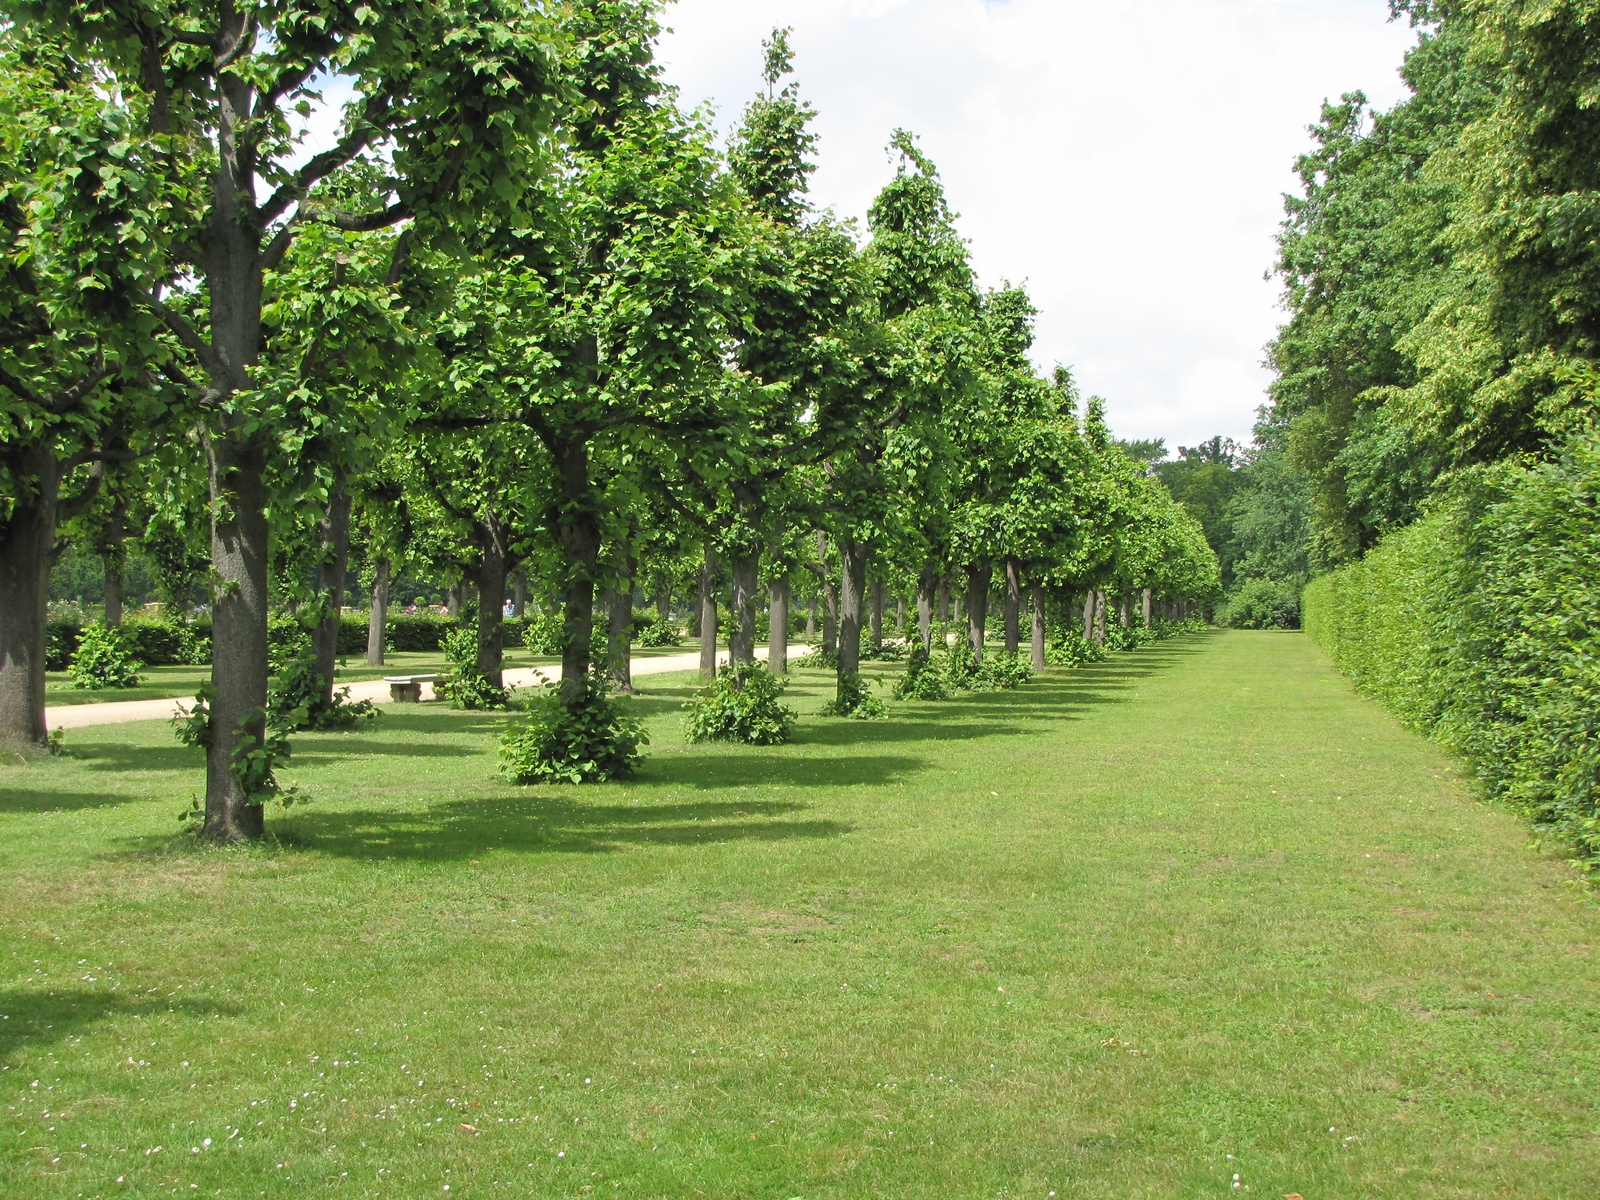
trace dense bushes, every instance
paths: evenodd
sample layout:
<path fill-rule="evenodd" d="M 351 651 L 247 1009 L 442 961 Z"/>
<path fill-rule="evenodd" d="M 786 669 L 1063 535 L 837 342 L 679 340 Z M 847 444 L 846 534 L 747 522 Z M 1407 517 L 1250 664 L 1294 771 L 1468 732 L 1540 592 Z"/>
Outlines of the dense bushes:
<path fill-rule="evenodd" d="M 1388 536 L 1362 560 L 1312 582 L 1305 592 L 1305 628 L 1362 690 L 1380 699 L 1404 720 L 1466 757 L 1489 792 L 1520 807 L 1540 831 L 1572 843 L 1588 867 L 1600 865 L 1600 483 L 1600 438 L 1575 439 L 1556 463 L 1497 468 L 1414 524 Z"/>
<path fill-rule="evenodd" d="M 701 690 L 686 706 L 686 740 L 690 742 L 726 741 L 757 745 L 785 744 L 792 736 L 797 713 L 779 702 L 785 685 L 762 666 L 742 669 L 730 665 L 723 667 L 713 684 Z"/>
<path fill-rule="evenodd" d="M 71 661 L 71 670 L 75 687 L 81 689 L 137 687 L 140 681 L 139 671 L 146 665 L 138 659 L 132 640 L 123 629 L 92 620 L 82 631 L 77 649 Z"/>
<path fill-rule="evenodd" d="M 1301 602 L 1298 590 L 1290 585 L 1261 578 L 1242 580 L 1227 597 L 1217 613 L 1217 623 L 1228 628 L 1258 630 L 1271 629 L 1293 630 L 1301 627 Z"/>
<path fill-rule="evenodd" d="M 569 707 L 564 705 L 552 689 L 529 704 L 526 719 L 509 723 L 501 738 L 500 767 L 505 778 L 520 784 L 564 782 L 578 784 L 631 776 L 642 756 L 638 748 L 649 740 L 639 722 L 625 715 L 620 704 L 608 695 L 604 681 L 597 676 Z"/>

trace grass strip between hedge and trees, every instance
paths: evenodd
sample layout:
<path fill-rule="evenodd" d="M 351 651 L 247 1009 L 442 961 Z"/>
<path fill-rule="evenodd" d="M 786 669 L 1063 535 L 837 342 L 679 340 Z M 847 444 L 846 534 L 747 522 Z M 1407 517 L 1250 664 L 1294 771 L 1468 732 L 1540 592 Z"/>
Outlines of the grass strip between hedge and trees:
<path fill-rule="evenodd" d="M 311 794 L 253 850 L 210 851 L 177 834 L 176 813 L 202 785 L 203 758 L 157 722 L 69 732 L 66 756 L 0 768 L 0 928 L 10 975 L 0 987 L 0 1194 L 50 1200 L 88 1195 L 473 1195 L 821 1198 L 870 1196 L 1202 1197 L 1241 1191 L 1321 1197 L 1587 1197 L 1600 1170 L 1593 1075 L 1600 1044 L 1600 930 L 1566 863 L 1531 852 L 1518 819 L 1472 798 L 1449 759 L 1354 693 L 1301 634 L 1233 632 L 1173 639 L 1076 670 L 1050 669 L 1016 690 L 931 703 L 897 701 L 887 722 L 823 719 L 833 673 L 802 669 L 784 697 L 802 716 L 789 745 L 685 744 L 682 711 L 691 676 L 650 677 L 625 704 L 653 738 L 636 778 L 588 787 L 514 787 L 495 778 L 500 715 L 398 705 L 355 732 L 299 735 L 284 776 Z"/>

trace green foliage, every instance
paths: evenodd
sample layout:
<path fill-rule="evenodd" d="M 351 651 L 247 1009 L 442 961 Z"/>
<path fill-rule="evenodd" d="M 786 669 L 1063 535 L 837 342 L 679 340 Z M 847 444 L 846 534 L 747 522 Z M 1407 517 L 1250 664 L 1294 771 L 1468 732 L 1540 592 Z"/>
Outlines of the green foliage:
<path fill-rule="evenodd" d="M 647 648 L 654 648 L 678 646 L 683 639 L 675 623 L 669 619 L 657 618 L 636 633 L 635 641 L 637 645 Z"/>
<path fill-rule="evenodd" d="M 1536 829 L 1572 845 L 1586 867 L 1600 867 L 1600 471 L 1600 438 L 1588 434 L 1571 441 L 1552 463 L 1502 467 L 1422 520 L 1387 537 L 1363 559 L 1313 581 L 1305 591 L 1305 628 L 1356 685 L 1469 761 L 1491 795 L 1503 797 L 1528 815 Z"/>
<path fill-rule="evenodd" d="M 75 687 L 82 689 L 105 688 L 136 688 L 140 681 L 139 671 L 145 666 L 136 656 L 132 639 L 119 627 L 108 626 L 98 620 L 84 627 L 70 667 Z"/>
<path fill-rule="evenodd" d="M 1077 630 L 1069 629 L 1058 634 L 1057 638 L 1046 646 L 1046 663 L 1052 666 L 1077 667 L 1104 661 L 1109 657 L 1108 651 L 1097 643 L 1086 639 Z"/>
<path fill-rule="evenodd" d="M 268 614 L 268 661 L 270 674 L 277 674 L 285 670 L 293 663 L 310 655 L 312 650 L 310 631 L 297 615 L 276 608 Z"/>
<path fill-rule="evenodd" d="M 988 652 L 968 683 L 968 691 L 984 692 L 1014 689 L 1029 681 L 1032 674 L 1032 665 L 1022 653 Z"/>
<path fill-rule="evenodd" d="M 270 728 L 288 731 L 350 729 L 364 720 L 376 718 L 379 711 L 370 700 L 350 701 L 348 688 L 333 690 L 330 701 L 324 699 L 325 680 L 318 672 L 313 658 L 306 656 L 287 664 L 274 678 L 267 705 L 267 721 Z"/>
<path fill-rule="evenodd" d="M 1244 579 L 1228 594 L 1216 615 L 1217 623 L 1228 628 L 1260 630 L 1269 629 L 1295 630 L 1301 626 L 1301 603 L 1298 588 L 1263 578 Z"/>
<path fill-rule="evenodd" d="M 261 804 L 274 801 L 285 808 L 310 802 L 310 796 L 296 786 L 284 787 L 276 776 L 276 767 L 292 753 L 286 730 L 269 724 L 263 739 L 259 744 L 240 726 L 240 743 L 232 758 L 230 771 L 252 803 Z M 210 746 L 212 739 L 212 720 L 210 706 L 216 694 L 210 684 L 201 684 L 189 709 L 179 706 L 179 712 L 172 719 L 175 735 L 181 744 L 202 749 Z M 179 813 L 179 820 L 204 820 L 204 810 L 197 801 L 192 807 Z"/>
<path fill-rule="evenodd" d="M 713 684 L 699 691 L 686 705 L 686 740 L 692 743 L 723 741 L 760 745 L 783 744 L 791 739 L 796 718 L 794 710 L 780 704 L 784 683 L 761 666 L 742 668 L 730 664 L 722 668 Z"/>
<path fill-rule="evenodd" d="M 835 698 L 820 709 L 823 715 L 862 720 L 888 719 L 889 711 L 888 705 L 881 699 L 872 695 L 867 684 L 859 674 L 839 676 Z"/>
<path fill-rule="evenodd" d="M 563 648 L 564 620 L 561 615 L 552 613 L 528 620 L 524 628 L 524 646 L 534 654 L 542 656 L 561 656 Z"/>
<path fill-rule="evenodd" d="M 403 653 L 436 652 L 441 649 L 445 635 L 450 631 L 458 627 L 458 622 L 436 614 L 418 614 L 414 615 L 391 615 L 386 623 L 386 643 L 388 649 Z"/>
<path fill-rule="evenodd" d="M 553 689 L 529 703 L 526 717 L 509 723 L 501 738 L 499 756 L 502 775 L 513 783 L 589 783 L 625 778 L 633 774 L 642 756 L 638 747 L 649 742 L 642 725 L 626 715 L 621 705 L 609 696 L 603 679 L 591 677 L 587 686 L 571 704 L 564 705 Z"/>
<path fill-rule="evenodd" d="M 941 664 L 936 663 L 918 639 L 912 643 L 907 659 L 906 670 L 897 682 L 893 694 L 895 699 L 938 700 L 948 699 L 952 693 L 946 674 Z"/>
<path fill-rule="evenodd" d="M 442 650 L 452 669 L 436 683 L 435 689 L 438 694 L 448 699 L 453 707 L 466 710 L 502 711 L 512 706 L 511 692 L 507 688 L 495 686 L 490 679 L 478 666 L 478 636 L 475 628 L 455 628 L 444 636 Z"/>
<path fill-rule="evenodd" d="M 46 669 L 50 671 L 65 671 L 69 669 L 82 634 L 82 621 L 77 617 L 51 617 L 47 623 Z"/>

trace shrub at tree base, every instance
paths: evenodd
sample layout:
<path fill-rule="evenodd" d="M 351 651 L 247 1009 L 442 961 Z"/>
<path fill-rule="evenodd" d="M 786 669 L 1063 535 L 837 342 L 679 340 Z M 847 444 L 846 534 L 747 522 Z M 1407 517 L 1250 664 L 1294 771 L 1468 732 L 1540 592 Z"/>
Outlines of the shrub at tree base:
<path fill-rule="evenodd" d="M 548 614 L 527 621 L 524 626 L 523 643 L 526 648 L 536 655 L 545 656 L 558 656 L 562 655 L 563 619 L 560 615 Z"/>
<path fill-rule="evenodd" d="M 553 691 L 530 702 L 526 717 L 509 723 L 502 736 L 499 755 L 502 774 L 513 783 L 589 783 L 624 778 L 632 774 L 643 756 L 638 747 L 649 742 L 641 724 L 625 715 L 620 704 L 607 695 L 603 681 L 592 678 L 584 694 L 569 708 L 563 704 Z"/>
<path fill-rule="evenodd" d="M 821 710 L 822 715 L 864 720 L 886 719 L 890 713 L 885 701 L 871 695 L 861 675 L 850 675 L 839 678 L 835 699 L 827 703 Z"/>
<path fill-rule="evenodd" d="M 826 649 L 820 645 L 810 647 L 804 654 L 792 661 L 791 667 L 798 668 L 836 670 L 838 666 L 838 657 L 836 651 Z"/>
<path fill-rule="evenodd" d="M 1568 842 L 1590 870 L 1600 866 L 1600 502 L 1600 437 L 1574 438 L 1558 461 L 1531 467 L 1501 466 L 1415 524 L 1391 534 L 1360 561 L 1312 581 L 1305 593 L 1305 628 L 1358 687 L 1469 761 L 1491 795 L 1503 797 L 1527 814 L 1537 830 Z"/>
<path fill-rule="evenodd" d="M 506 709 L 512 705 L 511 691 L 495 686 L 477 666 L 477 632 L 471 628 L 458 628 L 446 633 L 442 649 L 453 670 L 436 683 L 435 692 L 449 700 L 452 706 L 459 709 L 497 711 Z"/>
<path fill-rule="evenodd" d="M 1104 661 L 1109 657 L 1109 653 L 1104 647 L 1086 639 L 1077 631 L 1067 631 L 1046 647 L 1046 663 L 1052 666 L 1076 667 Z"/>
<path fill-rule="evenodd" d="M 700 692 L 686 704 L 686 740 L 692 743 L 727 741 L 758 745 L 783 744 L 791 739 L 797 713 L 779 703 L 784 684 L 769 672 L 759 667 L 742 669 L 730 665 L 724 667 L 713 684 Z"/>
<path fill-rule="evenodd" d="M 952 693 L 946 674 L 941 665 L 935 664 L 927 650 L 919 640 L 912 643 L 908 657 L 906 671 L 897 683 L 894 692 L 894 698 L 937 701 L 948 699 Z"/>
<path fill-rule="evenodd" d="M 122 629 L 94 621 L 83 628 L 70 668 L 75 687 L 82 689 L 101 688 L 136 688 L 140 681 L 139 672 L 145 665 L 135 657 L 132 641 Z"/>
<path fill-rule="evenodd" d="M 330 703 L 323 699 L 324 681 L 310 656 L 295 659 L 276 675 L 268 698 L 267 719 L 269 727 L 286 731 L 348 729 L 367 719 L 375 718 L 379 712 L 370 700 L 350 701 L 348 688 L 334 691 Z"/>
<path fill-rule="evenodd" d="M 646 625 L 636 633 L 635 638 L 637 645 L 648 648 L 675 647 L 681 643 L 681 636 L 676 626 L 672 621 L 658 618 Z"/>
<path fill-rule="evenodd" d="M 1301 627 L 1301 603 L 1298 591 L 1292 587 L 1263 578 L 1243 580 L 1226 599 L 1217 615 L 1218 624 L 1229 628 L 1259 630 L 1273 629 L 1292 630 Z"/>
<path fill-rule="evenodd" d="M 1031 678 L 1032 670 L 1031 663 L 1019 653 L 996 652 L 987 654 L 971 678 L 967 690 L 977 692 L 1008 690 L 1019 687 Z"/>

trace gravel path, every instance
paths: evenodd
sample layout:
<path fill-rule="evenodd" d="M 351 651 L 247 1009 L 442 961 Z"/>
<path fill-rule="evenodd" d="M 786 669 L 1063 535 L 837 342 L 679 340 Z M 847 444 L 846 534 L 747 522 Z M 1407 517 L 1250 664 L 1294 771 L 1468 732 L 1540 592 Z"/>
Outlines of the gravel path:
<path fill-rule="evenodd" d="M 190 703 L 187 699 L 135 700 L 46 707 L 46 724 L 49 729 L 70 729 L 147 720 L 169 719 L 178 714 L 178 705 Z M 699 651 L 684 654 L 631 659 L 631 675 L 636 676 L 663 674 L 697 669 L 700 660 Z M 547 673 L 537 667 L 505 671 L 504 678 L 506 686 L 532 687 L 546 680 L 560 679 L 560 671 L 557 666 Z M 389 685 L 380 679 L 341 685 L 348 688 L 352 701 L 365 699 L 383 703 L 389 702 Z M 435 700 L 431 684 L 423 684 L 424 701 Z M 790 646 L 791 657 L 806 653 L 807 645 Z M 728 662 L 726 652 L 719 655 L 719 665 Z M 765 659 L 767 650 L 757 649 L 757 657 Z"/>

